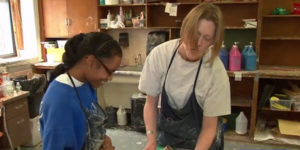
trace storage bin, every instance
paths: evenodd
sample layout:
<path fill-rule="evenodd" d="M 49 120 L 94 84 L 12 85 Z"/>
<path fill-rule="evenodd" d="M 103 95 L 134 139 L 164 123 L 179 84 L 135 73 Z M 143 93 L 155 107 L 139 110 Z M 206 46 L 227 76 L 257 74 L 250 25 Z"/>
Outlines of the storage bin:
<path fill-rule="evenodd" d="M 270 106 L 271 110 L 275 110 L 290 111 L 291 109 L 291 108 L 293 101 L 291 100 L 286 99 L 272 100 L 270 97 Z"/>
<path fill-rule="evenodd" d="M 62 57 L 65 51 L 65 49 L 63 48 L 49 48 L 51 49 L 47 49 L 47 55 L 53 55 L 54 58 L 52 59 L 56 62 L 62 62 Z"/>
<path fill-rule="evenodd" d="M 41 143 L 40 127 L 39 116 L 37 116 L 31 119 L 29 119 L 30 129 L 30 138 L 29 138 L 27 143 L 23 144 L 26 146 L 35 146 L 39 144 L 40 143 Z"/>

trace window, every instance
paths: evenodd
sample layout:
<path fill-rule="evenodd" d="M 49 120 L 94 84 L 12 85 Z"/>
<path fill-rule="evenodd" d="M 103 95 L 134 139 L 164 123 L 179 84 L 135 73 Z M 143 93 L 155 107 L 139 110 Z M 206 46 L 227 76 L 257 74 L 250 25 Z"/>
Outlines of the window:
<path fill-rule="evenodd" d="M 9 0 L 0 0 L 0 15 L 1 13 L 0 20 L 0 56 L 1 58 L 6 57 L 16 56 L 16 49 L 14 39 L 13 28 L 11 11 L 10 7 Z"/>

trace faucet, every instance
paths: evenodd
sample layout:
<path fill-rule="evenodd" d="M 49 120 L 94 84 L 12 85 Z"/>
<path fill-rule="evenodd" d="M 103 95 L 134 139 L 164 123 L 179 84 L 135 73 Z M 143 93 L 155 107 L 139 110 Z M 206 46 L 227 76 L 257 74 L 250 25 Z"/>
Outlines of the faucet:
<path fill-rule="evenodd" d="M 142 64 L 142 60 L 140 52 L 135 58 L 136 67 L 137 66 L 141 66 Z"/>

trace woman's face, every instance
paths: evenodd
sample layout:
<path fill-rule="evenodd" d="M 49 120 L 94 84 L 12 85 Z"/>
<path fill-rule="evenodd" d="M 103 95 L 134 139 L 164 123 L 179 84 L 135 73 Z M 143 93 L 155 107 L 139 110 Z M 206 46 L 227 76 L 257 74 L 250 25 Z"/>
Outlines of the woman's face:
<path fill-rule="evenodd" d="M 199 21 L 197 36 L 198 34 L 198 42 L 197 47 L 198 45 L 198 51 L 205 53 L 208 49 L 213 43 L 215 38 L 215 30 L 216 28 L 214 22 L 209 20 L 203 19 Z"/>
<path fill-rule="evenodd" d="M 113 73 L 120 65 L 121 61 L 121 57 L 117 56 L 115 56 L 111 58 L 104 58 L 100 59 L 100 58 L 94 56 L 93 63 L 92 62 L 89 68 L 88 66 L 86 73 L 86 77 L 89 83 L 95 88 L 96 88 L 104 84 L 105 82 L 113 80 L 112 79 Z"/>

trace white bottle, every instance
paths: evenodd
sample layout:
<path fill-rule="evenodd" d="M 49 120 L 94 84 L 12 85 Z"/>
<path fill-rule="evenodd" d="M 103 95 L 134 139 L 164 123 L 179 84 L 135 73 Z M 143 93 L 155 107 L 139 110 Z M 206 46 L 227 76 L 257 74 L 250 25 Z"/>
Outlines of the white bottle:
<path fill-rule="evenodd" d="M 127 119 L 126 112 L 122 105 L 121 105 L 118 110 L 117 113 L 117 117 L 118 125 L 119 125 L 123 126 L 127 124 Z"/>
<path fill-rule="evenodd" d="M 21 92 L 21 87 L 20 82 L 17 82 L 16 85 L 16 92 L 19 93 Z"/>
<path fill-rule="evenodd" d="M 108 10 L 107 19 L 107 28 L 110 28 L 111 24 L 111 18 L 112 20 L 110 10 Z"/>
<path fill-rule="evenodd" d="M 248 121 L 246 117 L 243 112 L 240 112 L 239 116 L 236 118 L 236 128 L 235 132 L 238 134 L 245 134 L 247 133 L 247 129 Z"/>

